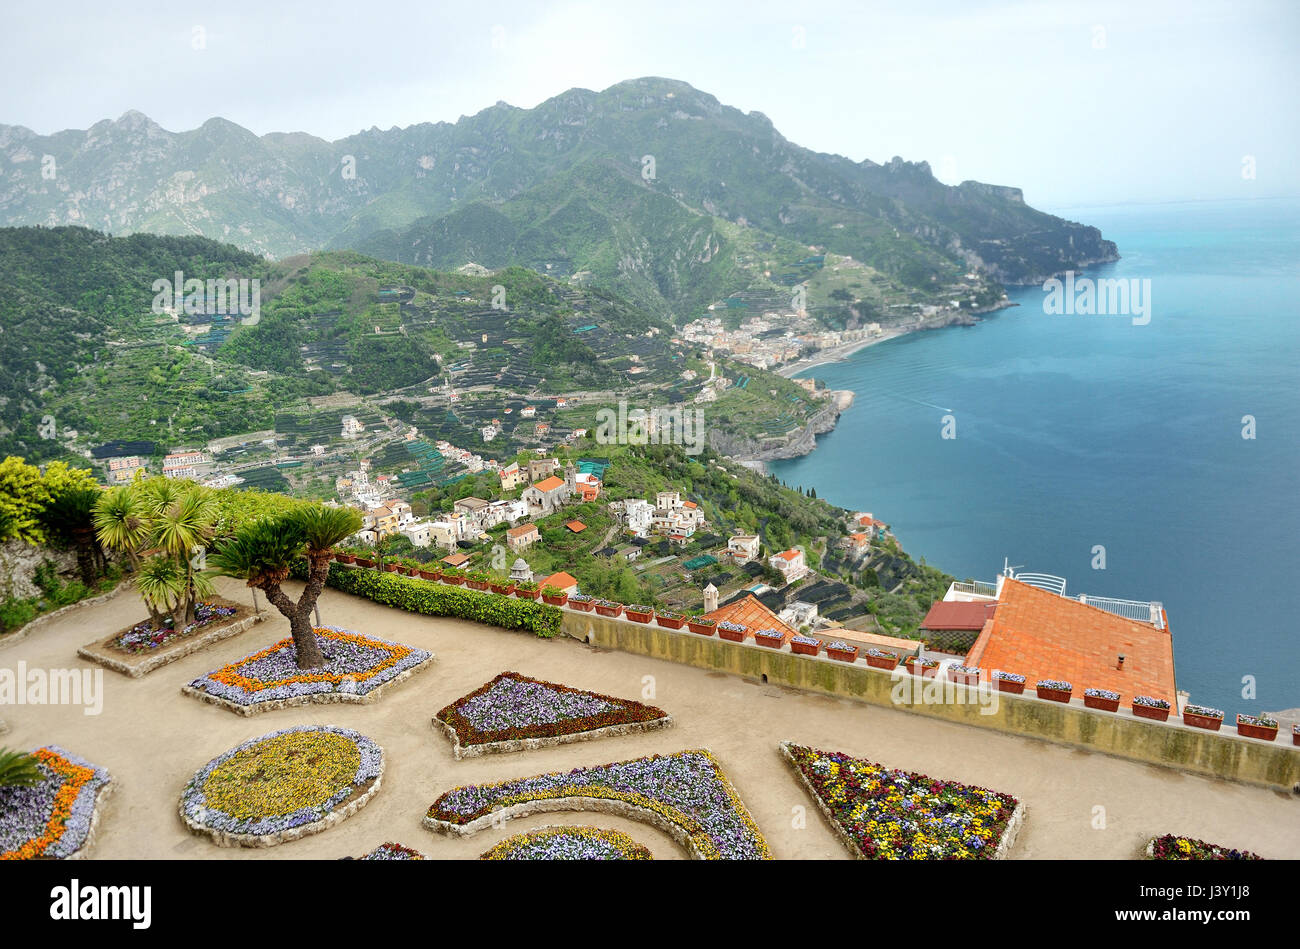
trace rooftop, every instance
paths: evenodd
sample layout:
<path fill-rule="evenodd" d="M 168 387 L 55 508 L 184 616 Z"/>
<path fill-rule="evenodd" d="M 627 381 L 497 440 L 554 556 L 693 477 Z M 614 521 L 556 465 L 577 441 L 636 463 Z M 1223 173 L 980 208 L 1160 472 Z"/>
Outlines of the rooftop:
<path fill-rule="evenodd" d="M 921 624 L 921 628 L 933 630 L 982 630 L 986 621 L 993 617 L 997 604 L 977 601 L 938 601 L 933 604 Z"/>
<path fill-rule="evenodd" d="M 966 659 L 966 664 L 991 671 L 995 669 L 1023 674 L 1029 683 L 1045 678 L 1070 681 L 1078 693 L 1090 687 L 1119 691 L 1125 700 L 1141 693 L 1174 702 L 1177 697 L 1170 630 L 1130 619 L 1016 580 L 1005 578 L 992 621 L 979 636 Z M 1122 669 L 1117 668 L 1119 654 L 1126 656 Z"/>
<path fill-rule="evenodd" d="M 766 629 L 774 629 L 782 633 L 786 642 L 798 632 L 778 618 L 776 613 L 763 604 L 752 594 L 748 594 L 704 615 L 720 622 L 730 622 L 746 626 L 750 635 L 759 630 Z"/>
<path fill-rule="evenodd" d="M 549 492 L 565 486 L 565 482 L 559 478 L 554 476 L 549 477 L 536 483 L 532 486 L 542 492 Z"/>

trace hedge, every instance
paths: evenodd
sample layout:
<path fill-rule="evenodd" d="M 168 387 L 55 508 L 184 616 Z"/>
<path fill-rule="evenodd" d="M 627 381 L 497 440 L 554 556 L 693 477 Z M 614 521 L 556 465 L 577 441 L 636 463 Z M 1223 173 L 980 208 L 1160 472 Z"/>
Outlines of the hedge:
<path fill-rule="evenodd" d="M 368 569 L 331 562 L 327 585 L 342 592 L 366 598 L 386 606 L 432 616 L 449 616 L 509 629 L 527 630 L 542 638 L 553 638 L 559 631 L 563 614 L 559 608 L 535 601 L 514 599 L 506 596 Z M 294 563 L 291 574 L 295 579 L 306 580 L 306 560 Z"/>

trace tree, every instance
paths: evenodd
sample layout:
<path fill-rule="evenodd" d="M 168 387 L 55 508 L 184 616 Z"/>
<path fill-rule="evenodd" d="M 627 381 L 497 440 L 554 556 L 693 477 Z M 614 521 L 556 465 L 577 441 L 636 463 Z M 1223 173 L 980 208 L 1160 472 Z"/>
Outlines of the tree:
<path fill-rule="evenodd" d="M 213 574 L 243 579 L 249 587 L 263 590 L 267 598 L 289 621 L 295 649 L 295 661 L 300 669 L 316 668 L 326 664 L 310 620 L 328 575 L 332 548 L 359 530 L 362 522 L 360 514 L 352 508 L 335 508 L 317 504 L 248 524 L 220 546 L 206 561 Z M 289 577 L 292 564 L 305 556 L 308 562 L 308 577 L 302 594 L 296 604 L 282 589 L 283 582 Z"/>
<path fill-rule="evenodd" d="M 40 516 L 40 520 L 47 537 L 57 539 L 72 546 L 76 552 L 81 581 L 90 588 L 106 565 L 101 545 L 96 537 L 94 513 L 101 492 L 96 487 L 65 487 L 56 491 Z"/>
<path fill-rule="evenodd" d="M 39 469 L 26 463 L 22 458 L 10 456 L 0 462 L 0 540 L 19 539 L 36 545 L 45 539 L 40 522 L 40 514 L 50 499 L 48 490 L 43 481 Z"/>

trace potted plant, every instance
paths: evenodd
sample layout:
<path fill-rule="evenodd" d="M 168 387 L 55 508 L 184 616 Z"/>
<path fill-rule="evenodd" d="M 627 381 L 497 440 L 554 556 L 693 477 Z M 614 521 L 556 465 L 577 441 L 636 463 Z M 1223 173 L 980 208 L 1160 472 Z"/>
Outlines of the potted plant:
<path fill-rule="evenodd" d="M 783 634 L 773 629 L 763 629 L 755 632 L 754 635 L 755 642 L 760 645 L 771 648 L 781 648 L 784 644 L 785 638 Z"/>
<path fill-rule="evenodd" d="M 834 641 L 826 645 L 826 651 L 828 656 L 833 659 L 851 663 L 856 661 L 858 650 L 858 646 L 846 644 L 842 641 Z"/>
<path fill-rule="evenodd" d="M 1131 710 L 1135 716 L 1165 722 L 1170 714 L 1171 707 L 1169 702 L 1163 699 L 1144 695 L 1139 695 L 1134 697 L 1131 703 Z"/>
<path fill-rule="evenodd" d="M 940 664 L 938 660 L 928 657 L 913 655 L 904 659 L 902 664 L 914 675 L 920 674 L 926 677 L 934 677 L 937 673 Z"/>
<path fill-rule="evenodd" d="M 1085 707 L 1113 712 L 1117 712 L 1120 699 L 1120 693 L 1109 690 L 1097 688 L 1086 688 L 1084 694 Z"/>
<path fill-rule="evenodd" d="M 515 585 L 509 578 L 495 577 L 490 580 L 489 587 L 493 593 L 504 595 L 509 595 L 514 592 Z"/>
<path fill-rule="evenodd" d="M 622 604 L 606 599 L 601 599 L 595 602 L 595 608 L 598 615 L 608 617 L 618 617 L 621 613 L 623 609 Z"/>
<path fill-rule="evenodd" d="M 396 560 L 389 560 L 384 563 L 383 570 L 386 572 L 394 573 L 398 572 L 399 564 Z"/>
<path fill-rule="evenodd" d="M 1300 746 L 1300 724 L 1293 724 L 1292 729 L 1293 745 Z"/>
<path fill-rule="evenodd" d="M 673 629 L 681 629 L 685 622 L 685 618 L 682 614 L 670 611 L 656 611 L 655 619 L 657 624 L 662 627 Z"/>
<path fill-rule="evenodd" d="M 687 623 L 689 630 L 696 633 L 710 636 L 714 634 L 717 624 L 717 620 L 701 616 L 690 618 Z"/>
<path fill-rule="evenodd" d="M 957 684 L 972 685 L 979 685 L 980 669 L 977 667 L 969 667 L 958 664 L 953 664 L 948 667 L 947 673 L 949 680 Z"/>
<path fill-rule="evenodd" d="M 464 572 L 456 568 L 449 567 L 442 570 L 442 582 L 454 586 L 459 586 L 464 582 L 465 576 Z"/>
<path fill-rule="evenodd" d="M 742 624 L 732 623 L 728 621 L 722 621 L 717 624 L 718 635 L 722 639 L 734 642 L 743 642 L 747 635 L 748 631 L 748 627 Z"/>
<path fill-rule="evenodd" d="M 586 612 L 591 612 L 594 606 L 595 601 L 593 597 L 589 595 L 580 593 L 576 593 L 568 596 L 568 606 L 576 610 Z"/>
<path fill-rule="evenodd" d="M 630 620 L 637 623 L 647 624 L 654 618 L 654 611 L 652 607 L 636 604 L 625 606 L 624 611 L 625 616 Z"/>
<path fill-rule="evenodd" d="M 515 594 L 516 598 L 535 600 L 539 597 L 540 593 L 539 584 L 535 581 L 531 581 L 516 582 L 515 589 Z"/>
<path fill-rule="evenodd" d="M 482 591 L 488 589 L 488 582 L 489 578 L 487 573 L 477 569 L 466 574 L 465 581 L 465 585 L 469 588 Z"/>
<path fill-rule="evenodd" d="M 1000 671 L 993 672 L 993 677 L 999 691 L 1015 694 L 1023 694 L 1026 679 L 1024 675 Z"/>
<path fill-rule="evenodd" d="M 1277 735 L 1279 724 L 1276 720 L 1263 716 L 1256 716 L 1237 714 L 1237 728 L 1238 734 L 1247 737 L 1268 741 L 1274 741 Z"/>
<path fill-rule="evenodd" d="M 1062 680 L 1043 679 L 1036 682 L 1036 692 L 1038 697 L 1052 701 L 1066 703 L 1070 701 L 1072 693 L 1072 684 Z"/>
<path fill-rule="evenodd" d="M 794 635 L 790 641 L 790 645 L 792 653 L 800 655 L 817 656 L 821 648 L 821 641 L 813 637 L 802 635 Z"/>
<path fill-rule="evenodd" d="M 864 656 L 869 666 L 881 669 L 892 670 L 896 668 L 899 662 L 899 655 L 872 647 L 865 651 Z"/>
<path fill-rule="evenodd" d="M 345 564 L 353 564 L 356 559 L 356 555 L 347 548 L 338 548 L 334 550 L 334 559 L 338 562 Z"/>
<path fill-rule="evenodd" d="M 1224 713 L 1220 710 L 1191 704 L 1189 704 L 1183 708 L 1183 722 L 1188 725 L 1213 731 L 1219 731 L 1221 727 Z"/>
<path fill-rule="evenodd" d="M 567 593 L 558 587 L 548 584 L 541 589 L 541 594 L 542 598 L 547 604 L 557 606 L 563 606 L 567 601 L 568 597 Z"/>
<path fill-rule="evenodd" d="M 438 581 L 441 577 L 441 572 L 436 563 L 422 564 L 418 572 L 420 578 L 429 581 Z"/>

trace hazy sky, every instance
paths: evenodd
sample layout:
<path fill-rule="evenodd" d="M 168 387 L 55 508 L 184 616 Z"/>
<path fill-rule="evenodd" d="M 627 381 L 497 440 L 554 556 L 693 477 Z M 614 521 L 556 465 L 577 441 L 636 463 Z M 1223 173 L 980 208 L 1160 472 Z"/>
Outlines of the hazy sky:
<path fill-rule="evenodd" d="M 1113 202 L 1300 195 L 1300 3 L 1295 0 L 1132 0 L 1043 3 L 987 2 L 722 2 L 662 0 L 583 2 L 260 2 L 107 4 L 100 0 L 70 0 L 64 3 L 10 5 L 0 43 L 0 121 L 48 133 L 140 110 L 170 130 L 190 129 L 217 114 L 256 131 L 306 131 L 332 140 L 363 128 L 455 119 L 502 100 L 525 108 L 574 86 L 596 89 L 645 74 L 682 79 L 741 109 L 763 111 L 786 137 L 808 147 L 853 158 L 928 160 L 939 179 L 953 183 L 969 178 L 1023 187 L 1028 202 L 1042 208 Z"/>

